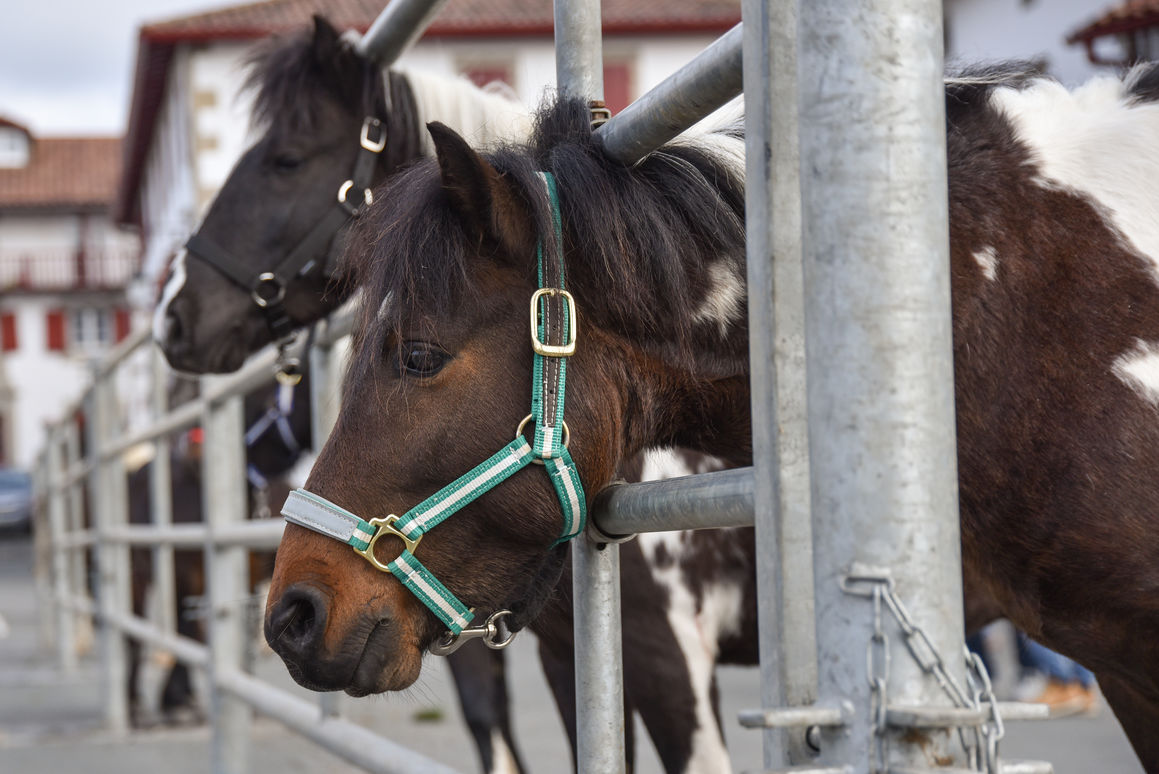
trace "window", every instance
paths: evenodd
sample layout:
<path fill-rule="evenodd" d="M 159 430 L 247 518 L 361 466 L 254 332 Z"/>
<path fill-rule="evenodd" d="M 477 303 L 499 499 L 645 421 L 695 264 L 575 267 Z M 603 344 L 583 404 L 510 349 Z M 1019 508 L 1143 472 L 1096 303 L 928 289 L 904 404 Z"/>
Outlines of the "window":
<path fill-rule="evenodd" d="M 631 101 L 632 92 L 631 85 L 631 70 L 629 64 L 625 62 L 610 62 L 604 64 L 604 100 L 606 105 L 613 114 L 617 113 L 625 108 Z"/>
<path fill-rule="evenodd" d="M 96 353 L 104 350 L 113 343 L 113 329 L 111 317 L 111 310 L 98 308 L 77 308 L 69 311 L 69 344 L 71 349 L 86 353 Z"/>
<path fill-rule="evenodd" d="M 461 68 L 462 74 L 481 88 L 495 82 L 501 82 L 511 86 L 512 82 L 510 67 L 503 63 L 489 63 L 487 64 L 466 65 Z"/>

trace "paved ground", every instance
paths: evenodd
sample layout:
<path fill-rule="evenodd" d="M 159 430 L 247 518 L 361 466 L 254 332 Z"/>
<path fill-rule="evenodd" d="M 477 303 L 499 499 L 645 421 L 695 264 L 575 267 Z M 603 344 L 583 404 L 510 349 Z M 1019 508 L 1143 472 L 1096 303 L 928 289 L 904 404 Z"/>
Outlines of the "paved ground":
<path fill-rule="evenodd" d="M 43 774 L 78 771 L 82 774 L 128 774 L 163 771 L 167 774 L 204 774 L 209 768 L 207 733 L 203 726 L 161 727 L 116 738 L 100 729 L 100 680 L 89 658 L 73 676 L 63 676 L 53 667 L 52 648 L 39 640 L 30 563 L 31 547 L 26 540 L 0 539 L 0 614 L 6 624 L 0 624 L 0 774 Z M 386 729 L 427 755 L 468 772 L 476 771 L 472 748 L 460 721 L 448 671 L 438 659 L 431 658 L 420 684 L 401 695 L 353 700 L 343 696 L 338 700 L 343 714 L 383 733 Z M 1012 725 L 1002 749 L 1005 757 L 1051 759 L 1058 774 L 1138 774 L 1142 771 L 1106 709 L 1099 716 Z M 518 738 L 532 772 L 567 772 L 564 734 L 538 670 L 533 641 L 528 636 L 516 642 L 509 659 Z M 267 720 L 258 720 L 253 729 L 253 774 L 345 774 L 356 770 Z M 736 710 L 758 706 L 758 679 L 755 669 L 724 669 L 720 679 L 730 748 L 737 772 L 761 770 L 759 735 L 741 728 L 735 723 Z M 290 682 L 275 656 L 259 657 L 259 674 L 290 687 Z M 646 741 L 639 750 L 639 773 L 656 774 L 660 769 L 654 752 Z M 149 681 L 155 683 L 158 668 L 150 668 Z"/>

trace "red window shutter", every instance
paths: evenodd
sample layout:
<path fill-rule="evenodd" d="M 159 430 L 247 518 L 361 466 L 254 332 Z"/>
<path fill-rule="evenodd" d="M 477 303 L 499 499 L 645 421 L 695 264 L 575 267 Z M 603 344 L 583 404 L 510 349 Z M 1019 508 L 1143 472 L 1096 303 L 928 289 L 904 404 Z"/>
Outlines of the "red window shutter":
<path fill-rule="evenodd" d="M 15 351 L 18 347 L 17 326 L 17 321 L 14 313 L 10 312 L 0 313 L 0 350 L 7 352 Z"/>
<path fill-rule="evenodd" d="M 630 69 L 628 63 L 612 63 L 604 65 L 604 97 L 606 106 L 615 114 L 624 109 L 631 101 L 631 86 Z"/>
<path fill-rule="evenodd" d="M 46 316 L 47 344 L 48 351 L 65 351 L 65 314 L 63 310 L 59 309 L 53 309 L 48 311 Z"/>
<path fill-rule="evenodd" d="M 131 316 L 129 310 L 122 308 L 115 308 L 115 339 L 118 343 L 124 339 L 129 335 L 131 324 Z"/>
<path fill-rule="evenodd" d="M 508 68 L 500 64 L 494 65 L 484 65 L 468 67 L 462 73 L 477 86 L 481 88 L 490 83 L 498 81 L 506 83 L 510 85 L 511 79 Z"/>

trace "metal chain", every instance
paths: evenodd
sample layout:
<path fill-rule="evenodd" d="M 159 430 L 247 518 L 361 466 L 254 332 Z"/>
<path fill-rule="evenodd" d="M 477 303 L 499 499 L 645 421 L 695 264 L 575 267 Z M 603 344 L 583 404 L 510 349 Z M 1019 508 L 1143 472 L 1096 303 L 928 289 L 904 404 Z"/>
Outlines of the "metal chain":
<path fill-rule="evenodd" d="M 871 690 L 871 714 L 874 726 L 875 752 L 874 774 L 888 771 L 888 745 L 886 705 L 890 658 L 889 639 L 882 627 L 882 602 L 887 607 L 902 632 L 907 649 L 924 673 L 932 676 L 946 695 L 959 708 L 981 710 L 988 704 L 989 717 L 982 726 L 959 727 L 958 732 L 971 770 L 991 774 L 999 774 L 998 742 L 1004 737 L 1004 729 L 988 673 L 981 659 L 964 647 L 969 691 L 965 690 L 949 671 L 942 656 L 928 635 L 913 619 L 895 591 L 892 578 L 881 572 L 853 571 L 841 579 L 841 588 L 847 593 L 872 599 L 874 618 L 873 632 L 867 646 L 867 674 Z M 855 583 L 872 583 L 871 590 L 854 588 Z"/>
<path fill-rule="evenodd" d="M 887 774 L 889 754 L 888 748 L 887 699 L 887 689 L 890 670 L 890 642 L 882 627 L 882 585 L 876 584 L 873 590 L 874 630 L 867 647 L 867 675 L 871 691 L 871 714 L 874 725 L 874 740 L 875 760 L 872 774 Z"/>

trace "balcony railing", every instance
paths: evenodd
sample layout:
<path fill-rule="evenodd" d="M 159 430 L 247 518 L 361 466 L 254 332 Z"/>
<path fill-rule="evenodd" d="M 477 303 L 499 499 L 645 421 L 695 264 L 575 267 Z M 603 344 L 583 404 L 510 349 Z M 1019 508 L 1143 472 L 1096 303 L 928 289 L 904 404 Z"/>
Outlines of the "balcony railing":
<path fill-rule="evenodd" d="M 20 290 L 34 292 L 43 291 L 113 290 L 125 287 L 139 267 L 139 252 L 131 249 L 77 250 L 73 248 L 0 248 L 0 291 Z"/>

